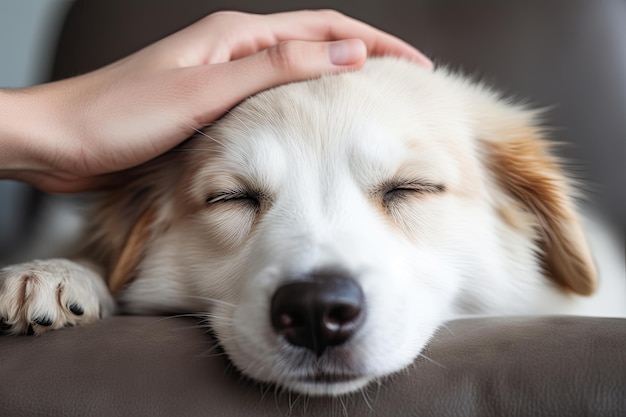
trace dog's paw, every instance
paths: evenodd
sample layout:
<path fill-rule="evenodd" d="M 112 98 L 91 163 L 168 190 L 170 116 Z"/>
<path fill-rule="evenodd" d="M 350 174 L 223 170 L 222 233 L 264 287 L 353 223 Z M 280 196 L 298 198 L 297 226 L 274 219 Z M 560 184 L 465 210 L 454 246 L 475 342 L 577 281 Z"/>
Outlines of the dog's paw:
<path fill-rule="evenodd" d="M 93 271 L 74 262 L 64 259 L 52 259 L 41 261 L 33 261 L 0 269 L 0 333 L 9 334 L 39 334 L 49 330 L 93 322 L 102 317 L 113 314 L 114 302 L 101 277 Z"/>

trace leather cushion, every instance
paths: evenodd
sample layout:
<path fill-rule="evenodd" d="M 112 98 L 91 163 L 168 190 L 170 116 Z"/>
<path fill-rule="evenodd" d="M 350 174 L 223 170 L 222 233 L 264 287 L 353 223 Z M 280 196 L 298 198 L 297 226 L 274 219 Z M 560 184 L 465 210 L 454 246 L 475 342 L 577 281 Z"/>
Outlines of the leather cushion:
<path fill-rule="evenodd" d="M 109 416 L 113 415 L 178 416 L 343 416 L 381 416 L 622 416 L 626 415 L 626 320 L 565 317 L 533 318 L 484 318 L 453 321 L 439 331 L 428 348 L 412 367 L 367 388 L 361 393 L 341 398 L 307 398 L 250 382 L 235 371 L 215 346 L 210 336 L 192 318 L 125 317 L 107 319 L 90 326 L 60 330 L 37 337 L 0 337 L 0 416 Z"/>

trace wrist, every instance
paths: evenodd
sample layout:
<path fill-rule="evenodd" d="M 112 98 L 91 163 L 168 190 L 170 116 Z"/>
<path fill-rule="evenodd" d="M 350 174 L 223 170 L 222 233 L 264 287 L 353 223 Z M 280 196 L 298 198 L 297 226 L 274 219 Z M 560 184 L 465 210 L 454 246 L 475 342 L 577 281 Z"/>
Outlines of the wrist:
<path fill-rule="evenodd" d="M 60 116 L 61 105 L 55 99 L 54 87 L 50 85 L 44 85 L 35 87 L 13 90 L 0 90 L 0 177 L 20 179 L 23 172 L 46 172 L 53 168 L 53 162 L 55 158 L 55 143 L 61 138 L 63 122 Z"/>
<path fill-rule="evenodd" d="M 24 90 L 0 90 L 0 142 L 1 146 L 0 157 L 0 169 L 5 170 L 11 170 L 28 169 L 30 164 L 29 160 L 28 137 L 29 123 L 26 116 L 27 100 L 25 96 Z"/>

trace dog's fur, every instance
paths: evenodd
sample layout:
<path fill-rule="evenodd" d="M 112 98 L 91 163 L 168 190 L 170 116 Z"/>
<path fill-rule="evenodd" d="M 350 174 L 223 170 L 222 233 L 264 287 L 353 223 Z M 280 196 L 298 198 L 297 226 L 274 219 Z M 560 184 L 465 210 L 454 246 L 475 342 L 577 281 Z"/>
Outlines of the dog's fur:
<path fill-rule="evenodd" d="M 536 120 L 539 113 L 508 102 L 486 88 L 443 70 L 430 71 L 394 58 L 370 60 L 361 71 L 278 87 L 247 99 L 212 126 L 177 149 L 140 168 L 136 179 L 117 191 L 107 194 L 93 217 L 82 259 L 37 261 L 6 268 L 0 276 L 0 315 L 8 332 L 42 331 L 92 321 L 117 309 L 131 314 L 201 312 L 209 319 L 218 340 L 234 364 L 247 376 L 308 394 L 338 394 L 358 389 L 368 382 L 409 366 L 444 320 L 467 315 L 520 314 L 559 314 L 626 315 L 624 276 L 598 276 L 574 206 L 572 186 L 562 172 Z M 351 275 L 363 290 L 367 311 L 364 325 L 346 343 L 327 349 L 322 356 L 288 343 L 273 330 L 269 314 L 271 296 L 280 285 L 327 269 L 339 269 Z M 112 299 L 101 278 L 106 277 L 117 302 Z"/>

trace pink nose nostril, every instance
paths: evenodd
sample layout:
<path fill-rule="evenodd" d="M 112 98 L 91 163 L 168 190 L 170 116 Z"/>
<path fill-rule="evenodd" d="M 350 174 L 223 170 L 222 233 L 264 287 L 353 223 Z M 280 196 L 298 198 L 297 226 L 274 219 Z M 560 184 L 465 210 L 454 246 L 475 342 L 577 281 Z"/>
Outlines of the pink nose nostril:
<path fill-rule="evenodd" d="M 307 348 L 320 356 L 327 347 L 340 345 L 349 340 L 360 327 L 363 321 L 364 313 L 364 297 L 361 287 L 351 278 L 342 273 L 332 272 L 322 272 L 311 275 L 307 281 L 290 282 L 278 288 L 272 299 L 271 308 L 271 316 L 272 324 L 277 333 L 283 336 L 290 344 Z"/>

